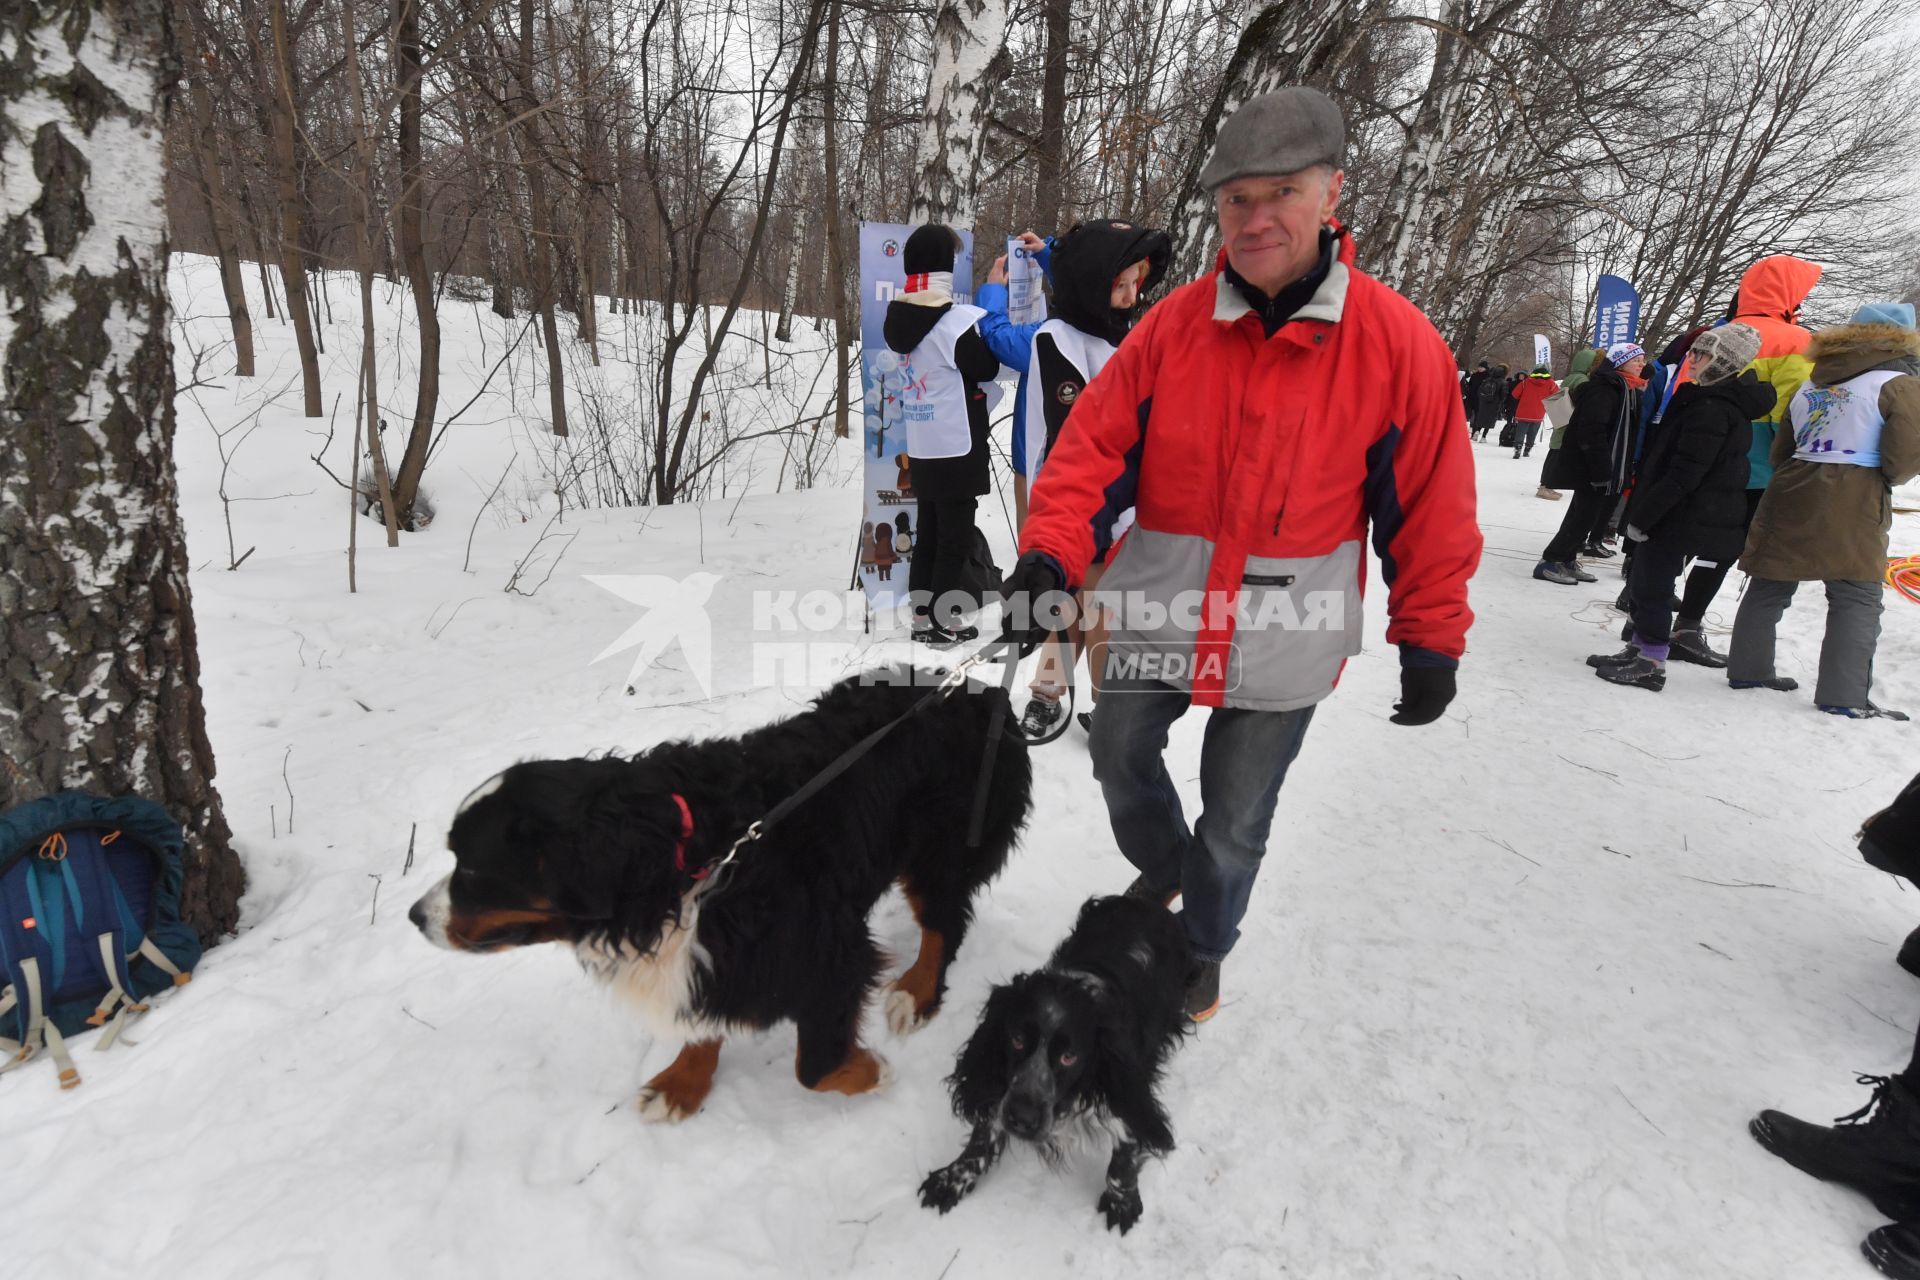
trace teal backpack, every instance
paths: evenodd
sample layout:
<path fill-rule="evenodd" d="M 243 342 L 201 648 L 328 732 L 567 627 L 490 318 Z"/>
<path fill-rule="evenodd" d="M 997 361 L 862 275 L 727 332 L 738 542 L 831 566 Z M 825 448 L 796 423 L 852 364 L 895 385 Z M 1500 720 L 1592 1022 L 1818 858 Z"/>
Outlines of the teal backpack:
<path fill-rule="evenodd" d="M 24 1064 L 43 1049 L 55 1060 L 63 1090 L 80 1083 L 64 1037 L 104 1027 L 97 1048 L 110 1048 L 130 1017 L 146 1011 L 151 994 L 187 982 L 202 950 L 195 930 L 179 918 L 184 848 L 181 827 L 159 805 L 134 797 L 109 798 L 69 790 L 0 812 L 0 1074 Z"/>

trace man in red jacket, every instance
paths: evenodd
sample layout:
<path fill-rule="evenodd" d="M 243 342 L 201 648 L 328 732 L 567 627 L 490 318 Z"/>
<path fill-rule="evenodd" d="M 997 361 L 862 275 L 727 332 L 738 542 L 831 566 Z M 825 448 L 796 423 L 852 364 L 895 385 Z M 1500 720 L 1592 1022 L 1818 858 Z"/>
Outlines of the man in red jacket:
<path fill-rule="evenodd" d="M 1034 491 L 1008 593 L 1006 636 L 1035 643 L 1061 590 L 1077 588 L 1119 511 L 1135 506 L 1136 523 L 1111 558 L 1097 596 L 1116 623 L 1089 746 L 1119 848 L 1139 872 L 1128 893 L 1169 903 L 1177 895 L 1197 963 L 1188 977 L 1187 1012 L 1198 1022 L 1218 1009 L 1219 966 L 1238 938 L 1283 781 L 1314 711 L 1360 646 L 1367 527 L 1390 594 L 1387 639 L 1401 648 L 1402 694 L 1392 721 L 1416 726 L 1437 720 L 1455 694 L 1455 670 L 1471 620 L 1466 585 L 1480 557 L 1472 465 L 1455 367 L 1447 346 L 1416 307 L 1353 267 L 1354 245 L 1333 215 L 1343 181 L 1344 119 L 1321 92 L 1294 86 L 1254 98 L 1225 123 L 1201 180 L 1213 194 L 1225 249 L 1213 274 L 1176 290 L 1147 314 L 1076 402 Z M 1199 778 L 1204 811 L 1190 830 L 1162 756 L 1169 726 L 1192 705 L 1210 708 Z"/>

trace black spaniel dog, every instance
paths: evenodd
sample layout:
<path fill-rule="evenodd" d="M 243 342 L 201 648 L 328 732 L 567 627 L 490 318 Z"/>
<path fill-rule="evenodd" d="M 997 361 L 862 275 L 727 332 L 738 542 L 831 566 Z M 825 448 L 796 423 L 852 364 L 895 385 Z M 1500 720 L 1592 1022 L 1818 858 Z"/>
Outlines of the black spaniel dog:
<path fill-rule="evenodd" d="M 632 757 L 518 763 L 474 790 L 455 814 L 449 837 L 456 869 L 412 908 L 411 918 L 429 940 L 448 948 L 482 952 L 553 941 L 571 947 L 589 972 L 630 999 L 662 1034 L 676 1035 L 685 1047 L 640 1093 L 643 1117 L 680 1121 L 698 1110 L 709 1092 L 725 1033 L 793 1021 L 798 1028 L 797 1078 L 809 1089 L 858 1095 L 889 1079 L 886 1063 L 856 1039 L 862 1012 L 886 962 L 866 923 L 874 903 L 898 881 L 922 929 L 918 958 L 889 988 L 884 1010 L 896 1035 L 914 1031 L 939 1009 L 950 965 L 969 928 L 974 894 L 1002 869 L 1030 808 L 1031 772 L 1025 744 L 1007 733 L 997 750 L 980 844 L 966 847 L 972 804 L 996 705 L 1004 725 L 1009 703 L 1003 690 L 972 684 L 929 702 L 717 872 L 716 866 L 748 827 L 854 746 L 931 693 L 927 672 L 898 667 L 842 681 L 801 714 L 731 739 L 666 743 Z"/>
<path fill-rule="evenodd" d="M 994 990 L 949 1082 L 955 1113 L 974 1126 L 961 1156 L 928 1176 L 919 1189 L 923 1205 L 945 1213 L 967 1195 L 1015 1137 L 1036 1147 L 1049 1164 L 1061 1161 L 1076 1138 L 1109 1134 L 1113 1144 L 1104 1190 L 1097 1204 L 1109 1227 L 1125 1234 L 1143 1213 L 1137 1175 L 1145 1157 L 1166 1155 L 1174 1146 L 1170 1122 L 1154 1091 L 1165 1061 L 1190 1023 L 1184 1014 L 1184 980 L 1190 964 L 1190 946 L 1176 917 L 1158 904 L 1117 896 L 1092 899 L 1083 906 L 1073 931 L 1040 971 L 1023 974 Z"/>

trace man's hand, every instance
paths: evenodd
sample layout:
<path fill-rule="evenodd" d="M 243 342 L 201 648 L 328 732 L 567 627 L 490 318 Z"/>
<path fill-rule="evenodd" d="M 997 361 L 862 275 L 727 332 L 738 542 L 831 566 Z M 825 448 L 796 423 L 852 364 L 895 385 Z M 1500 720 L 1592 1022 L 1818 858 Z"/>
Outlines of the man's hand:
<path fill-rule="evenodd" d="M 1036 253 L 1046 248 L 1046 241 L 1032 230 L 1028 229 L 1015 238 L 1030 252 Z"/>
<path fill-rule="evenodd" d="M 1003 582 L 1001 590 L 1003 598 L 1002 640 L 1018 642 L 1023 658 L 1045 640 L 1050 631 L 1051 611 L 1045 607 L 1044 596 L 1061 591 L 1063 585 L 1059 573 L 1051 560 L 1039 552 L 1029 552 L 1021 556 Z"/>
<path fill-rule="evenodd" d="M 995 259 L 990 268 L 987 278 L 987 283 L 991 284 L 1004 285 L 1008 283 L 1007 260 L 1006 255 L 1002 255 Z"/>
<path fill-rule="evenodd" d="M 1395 713 L 1391 718 L 1391 723 L 1403 725 L 1425 725 L 1437 720 L 1456 695 L 1456 671 L 1442 667 L 1402 667 L 1402 698 L 1395 705 Z"/>

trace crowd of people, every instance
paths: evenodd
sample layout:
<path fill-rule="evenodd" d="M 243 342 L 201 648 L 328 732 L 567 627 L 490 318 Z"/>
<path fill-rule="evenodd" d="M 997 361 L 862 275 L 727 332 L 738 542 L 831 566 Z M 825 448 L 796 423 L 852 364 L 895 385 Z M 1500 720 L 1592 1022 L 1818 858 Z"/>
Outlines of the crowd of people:
<path fill-rule="evenodd" d="M 1920 475 L 1920 337 L 1910 303 L 1876 303 L 1861 307 L 1849 322 L 1814 334 L 1800 324 L 1800 309 L 1822 273 L 1818 265 L 1790 255 L 1772 255 L 1750 266 L 1725 317 L 1677 336 L 1655 357 L 1632 340 L 1576 353 L 1561 388 L 1544 368 L 1519 379 L 1484 361 L 1460 383 L 1471 436 L 1480 441 L 1506 420 L 1503 442 L 1525 458 L 1542 422 L 1559 412 L 1540 477 L 1541 497 L 1572 495 L 1532 577 L 1559 586 L 1596 582 L 1593 565 L 1619 556 L 1626 583 L 1614 604 L 1626 616 L 1623 648 L 1586 659 L 1598 678 L 1659 693 L 1673 661 L 1724 671 L 1731 689 L 1794 692 L 1799 681 L 1777 670 L 1775 631 L 1800 582 L 1823 583 L 1828 612 L 1813 700 L 1818 710 L 1855 719 L 1909 717 L 1872 700 L 1873 663 L 1881 622 L 1894 488 Z M 1714 649 L 1707 636 L 1707 612 L 1736 564 L 1746 573 L 1727 652 Z"/>

